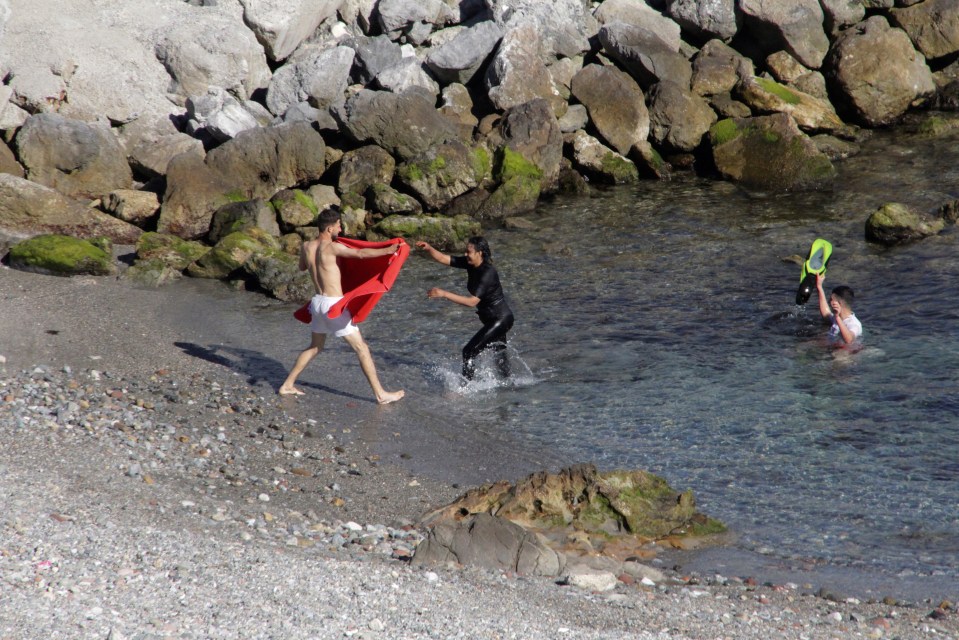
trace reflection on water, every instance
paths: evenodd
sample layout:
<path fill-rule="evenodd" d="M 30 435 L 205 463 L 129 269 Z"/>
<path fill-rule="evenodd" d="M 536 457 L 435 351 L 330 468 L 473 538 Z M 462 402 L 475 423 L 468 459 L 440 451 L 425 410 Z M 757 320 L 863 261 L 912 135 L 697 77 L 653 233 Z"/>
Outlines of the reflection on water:
<path fill-rule="evenodd" d="M 748 194 L 732 185 L 687 177 L 601 192 L 594 197 L 546 202 L 531 216 L 535 230 L 489 232 L 494 257 L 517 319 L 510 344 L 528 370 L 517 384 L 501 385 L 490 380 L 460 389 L 458 352 L 479 325 L 472 313 L 456 306 L 427 304 L 423 292 L 431 285 L 462 291 L 465 280 L 414 255 L 378 313 L 373 344 L 391 358 L 391 376 L 405 380 L 421 424 L 455 424 L 487 435 L 485 456 L 494 456 L 501 445 L 516 451 L 556 450 L 559 460 L 650 469 L 681 489 L 692 488 L 702 508 L 742 532 L 742 545 L 787 557 L 821 559 L 890 572 L 941 573 L 959 578 L 959 520 L 954 501 L 959 492 L 959 334 L 954 296 L 959 272 L 955 230 L 902 248 L 884 249 L 864 242 L 864 220 L 883 202 L 900 201 L 926 211 L 959 196 L 959 146 L 954 141 L 919 141 L 876 134 L 863 154 L 840 165 L 840 178 L 831 191 L 795 194 Z M 801 268 L 788 257 L 805 254 L 816 236 L 834 243 L 826 287 L 848 283 L 856 292 L 855 308 L 864 325 L 865 350 L 855 355 L 826 348 L 815 298 L 800 308 L 794 304 Z"/>

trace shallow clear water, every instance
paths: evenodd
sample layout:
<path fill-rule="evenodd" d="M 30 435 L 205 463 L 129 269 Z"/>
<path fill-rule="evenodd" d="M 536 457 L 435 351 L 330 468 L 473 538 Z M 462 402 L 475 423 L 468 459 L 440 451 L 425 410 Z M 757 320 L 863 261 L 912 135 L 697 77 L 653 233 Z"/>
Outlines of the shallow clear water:
<path fill-rule="evenodd" d="M 743 547 L 786 558 L 826 561 L 904 575 L 936 573 L 959 580 L 959 323 L 955 302 L 959 260 L 955 230 L 901 248 L 885 249 L 864 242 L 864 220 L 882 202 L 903 201 L 922 211 L 959 197 L 959 147 L 955 139 L 932 142 L 880 134 L 871 140 L 863 154 L 843 162 L 835 190 L 808 194 L 749 194 L 727 183 L 685 178 L 614 189 L 594 197 L 546 202 L 531 217 L 538 230 L 489 232 L 496 262 L 517 318 L 510 345 L 519 378 L 507 387 L 487 381 L 460 388 L 458 352 L 479 325 L 471 310 L 425 298 L 429 285 L 463 290 L 463 274 L 415 256 L 364 332 L 387 363 L 389 379 L 401 381 L 411 395 L 407 408 L 420 424 L 450 425 L 443 433 L 483 434 L 481 459 L 498 451 L 554 451 L 554 462 L 594 462 L 601 468 L 645 468 L 666 477 L 678 489 L 693 489 L 701 508 L 741 533 Z M 814 298 L 803 308 L 793 304 L 801 268 L 783 258 L 804 253 L 817 235 L 834 243 L 826 287 L 844 283 L 856 290 L 856 310 L 865 328 L 865 349 L 855 355 L 826 348 Z"/>

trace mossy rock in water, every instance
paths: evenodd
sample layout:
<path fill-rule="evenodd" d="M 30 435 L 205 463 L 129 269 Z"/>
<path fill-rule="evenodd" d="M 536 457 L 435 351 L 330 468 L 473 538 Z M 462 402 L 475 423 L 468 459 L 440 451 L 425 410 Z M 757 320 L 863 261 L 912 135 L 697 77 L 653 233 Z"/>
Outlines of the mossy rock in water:
<path fill-rule="evenodd" d="M 466 216 L 447 217 L 437 216 L 389 216 L 378 223 L 368 234 L 368 240 L 379 240 L 400 237 L 413 241 L 423 240 L 443 250 L 463 249 L 468 238 L 483 233 L 480 223 Z"/>
<path fill-rule="evenodd" d="M 318 207 L 309 194 L 299 189 L 286 189 L 276 194 L 269 202 L 277 212 L 283 231 L 289 231 L 297 227 L 310 225 L 315 221 L 319 213 Z"/>
<path fill-rule="evenodd" d="M 946 221 L 941 217 L 933 219 L 924 219 L 901 203 L 886 203 L 869 216 L 865 224 L 865 236 L 867 240 L 888 246 L 900 244 L 937 234 L 945 228 Z"/>
<path fill-rule="evenodd" d="M 108 238 L 97 238 L 92 241 L 63 235 L 51 234 L 36 236 L 14 245 L 9 252 L 9 263 L 11 267 L 26 271 L 60 276 L 83 275 L 115 275 L 117 270 L 112 258 L 112 246 Z"/>
<path fill-rule="evenodd" d="M 584 532 L 600 539 L 629 536 L 646 541 L 662 539 L 671 536 L 716 534 L 726 530 L 722 523 L 697 512 L 691 492 L 677 492 L 662 478 L 641 470 L 599 473 L 594 466 L 584 464 L 564 469 L 556 474 L 542 472 L 533 474 L 514 486 L 504 482 L 484 486 L 471 490 L 449 505 L 427 515 L 422 523 L 430 526 L 468 514 L 485 512 L 508 519 L 524 527 L 561 534 L 568 531 Z"/>
<path fill-rule="evenodd" d="M 194 277 L 221 279 L 229 277 L 233 272 L 239 269 L 254 255 L 280 249 L 279 241 L 268 233 L 258 228 L 251 228 L 244 231 L 232 233 L 223 238 L 215 247 L 187 268 L 187 274 Z"/>
<path fill-rule="evenodd" d="M 141 235 L 136 244 L 137 263 L 142 261 L 163 263 L 172 269 L 181 271 L 210 251 L 210 247 L 200 242 L 184 240 L 174 235 L 152 232 L 146 232 Z"/>
<path fill-rule="evenodd" d="M 183 278 L 182 270 L 173 267 L 162 259 L 139 260 L 123 273 L 123 278 L 147 287 L 157 287 Z"/>

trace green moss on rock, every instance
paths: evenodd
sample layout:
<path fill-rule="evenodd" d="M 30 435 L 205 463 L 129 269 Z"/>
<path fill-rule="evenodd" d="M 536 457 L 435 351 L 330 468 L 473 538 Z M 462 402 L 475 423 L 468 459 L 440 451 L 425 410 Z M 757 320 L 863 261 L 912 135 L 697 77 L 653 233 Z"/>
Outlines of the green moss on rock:
<path fill-rule="evenodd" d="M 797 93 L 773 80 L 766 78 L 758 77 L 756 81 L 760 88 L 769 93 L 774 95 L 788 104 L 797 105 L 801 103 L 801 98 Z"/>
<path fill-rule="evenodd" d="M 199 242 L 185 240 L 173 235 L 154 232 L 144 232 L 139 238 L 136 245 L 137 261 L 147 261 L 160 260 L 173 269 L 184 270 L 188 265 L 197 260 L 210 251 L 210 247 Z"/>
<path fill-rule="evenodd" d="M 601 161 L 601 168 L 602 172 L 617 184 L 630 183 L 638 181 L 639 177 L 639 173 L 637 168 L 634 163 L 623 157 L 615 153 L 605 153 Z"/>
<path fill-rule="evenodd" d="M 498 155 L 497 167 L 495 176 L 498 181 L 502 182 L 506 182 L 515 178 L 534 180 L 538 182 L 542 180 L 543 174 L 542 170 L 533 163 L 527 159 L 521 154 L 512 150 L 505 146 L 500 148 Z"/>
<path fill-rule="evenodd" d="M 711 144 L 715 147 L 720 146 L 742 135 L 743 131 L 733 118 L 727 118 L 717 122 L 710 128 L 709 132 Z"/>
<path fill-rule="evenodd" d="M 116 268 L 113 262 L 109 241 L 99 242 L 100 246 L 91 241 L 64 235 L 49 234 L 37 236 L 23 241 L 11 247 L 9 254 L 10 266 L 18 269 L 61 276 L 80 275 L 112 275 L 116 273 Z M 103 250 L 105 245 L 109 250 Z"/>

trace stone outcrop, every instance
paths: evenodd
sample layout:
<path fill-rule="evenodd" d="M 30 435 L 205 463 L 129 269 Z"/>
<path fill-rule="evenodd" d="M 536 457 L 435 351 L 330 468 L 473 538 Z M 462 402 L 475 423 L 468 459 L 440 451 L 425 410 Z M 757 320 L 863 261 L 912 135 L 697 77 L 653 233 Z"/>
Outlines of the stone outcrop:
<path fill-rule="evenodd" d="M 718 122 L 709 130 L 715 164 L 721 175 L 755 189 L 784 190 L 816 188 L 829 183 L 836 176 L 836 170 L 827 156 L 820 151 L 809 137 L 800 131 L 794 120 L 784 113 L 745 119 L 726 119 Z"/>
<path fill-rule="evenodd" d="M 112 259 L 112 248 L 108 240 L 104 238 L 89 240 L 69 236 L 52 234 L 34 236 L 11 247 L 9 255 L 10 266 L 17 269 L 50 275 L 66 276 L 77 275 L 94 275 L 99 276 L 114 275 L 117 270 Z"/>
<path fill-rule="evenodd" d="M 614 471 L 601 473 L 592 465 L 576 465 L 554 474 L 543 472 L 535 473 L 514 484 L 503 481 L 471 489 L 450 504 L 427 514 L 420 523 L 431 530 L 426 546 L 417 550 L 413 563 L 454 562 L 506 568 L 521 572 L 555 575 L 562 571 L 567 559 L 596 554 L 627 557 L 649 542 L 676 536 L 707 536 L 725 531 L 722 525 L 697 512 L 692 493 L 674 491 L 664 480 L 644 471 Z M 543 549 L 566 549 L 565 557 L 557 559 Z"/>
<path fill-rule="evenodd" d="M 109 129 L 65 118 L 59 114 L 45 113 L 29 117 L 20 129 L 16 139 L 18 155 L 26 171 L 26 177 L 31 181 L 53 188 L 69 197 L 93 199 L 104 197 L 113 190 L 130 188 L 132 184 L 132 173 L 123 150 L 115 136 Z"/>
<path fill-rule="evenodd" d="M 865 236 L 867 240 L 888 246 L 902 244 L 936 234 L 943 230 L 945 226 L 945 221 L 942 217 L 931 219 L 921 216 L 903 204 L 897 203 L 886 203 L 869 216 L 865 224 Z"/>
<path fill-rule="evenodd" d="M 833 46 L 826 64 L 828 71 L 827 76 L 842 99 L 842 105 L 857 122 L 869 126 L 881 126 L 893 123 L 911 107 L 928 99 L 936 92 L 931 72 L 922 55 L 916 51 L 906 33 L 900 29 L 892 28 L 883 16 L 873 16 L 842 33 Z"/>
<path fill-rule="evenodd" d="M 84 206 L 53 189 L 9 174 L 0 174 L 0 246 L 17 239 L 22 239 L 42 234 L 54 234 L 69 235 L 80 238 L 106 237 L 118 244 L 134 244 L 143 230 L 98 210 Z"/>

